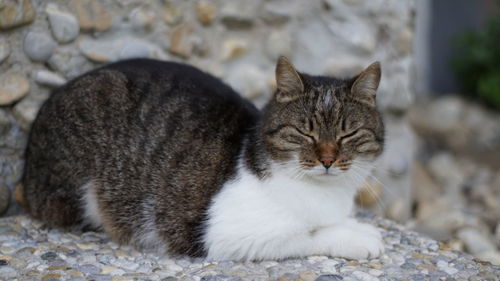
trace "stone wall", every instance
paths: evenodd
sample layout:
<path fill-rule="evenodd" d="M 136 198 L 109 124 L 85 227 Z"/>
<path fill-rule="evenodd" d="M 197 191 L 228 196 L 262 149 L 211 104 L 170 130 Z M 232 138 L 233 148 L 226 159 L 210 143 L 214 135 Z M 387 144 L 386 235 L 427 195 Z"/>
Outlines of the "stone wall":
<path fill-rule="evenodd" d="M 5 202 L 6 194 L 18 184 L 22 175 L 23 155 L 29 129 L 39 107 L 49 95 L 51 89 L 88 70 L 108 62 L 135 57 L 144 57 L 187 62 L 215 75 L 227 82 L 243 95 L 261 105 L 269 98 L 274 86 L 274 64 L 279 55 L 288 56 L 301 71 L 316 74 L 347 76 L 355 74 L 375 60 L 382 61 L 383 75 L 378 97 L 379 106 L 384 112 L 388 129 L 386 151 L 377 172 L 377 180 L 371 180 L 369 184 L 376 193 L 382 196 L 381 204 L 374 204 L 367 192 L 361 201 L 394 219 L 403 220 L 409 216 L 410 197 L 409 168 L 413 154 L 412 133 L 405 121 L 405 113 L 413 98 L 411 84 L 413 23 L 414 13 L 413 1 L 391 0 L 329 0 L 317 1 L 281 0 L 233 1 L 103 0 L 42 1 L 38 0 L 1 0 L 0 5 L 0 191 L 0 203 Z M 17 212 L 14 204 L 9 213 Z"/>

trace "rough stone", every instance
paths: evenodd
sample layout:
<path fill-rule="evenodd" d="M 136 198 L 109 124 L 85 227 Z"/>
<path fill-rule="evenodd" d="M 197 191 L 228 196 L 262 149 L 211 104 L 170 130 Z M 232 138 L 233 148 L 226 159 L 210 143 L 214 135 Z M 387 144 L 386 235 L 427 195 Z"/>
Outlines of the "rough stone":
<path fill-rule="evenodd" d="M 10 48 L 9 44 L 6 40 L 2 39 L 0 39 L 0 63 L 2 63 L 10 54 Z"/>
<path fill-rule="evenodd" d="M 36 12 L 32 4 L 31 0 L 5 0 L 0 3 L 0 30 L 7 29 L 27 24 L 33 21 L 36 15 Z"/>
<path fill-rule="evenodd" d="M 113 18 L 111 14 L 108 9 L 103 6 L 100 1 L 94 0 L 71 0 L 70 5 L 76 13 L 79 23 L 81 29 L 89 31 L 95 30 L 96 31 L 103 31 L 107 30 L 111 27 Z"/>
<path fill-rule="evenodd" d="M 203 0 L 198 2 L 196 8 L 198 21 L 199 20 L 202 24 L 207 25 L 211 24 L 215 19 L 217 14 L 216 13 L 216 9 L 215 5 L 211 2 L 206 0 Z"/>
<path fill-rule="evenodd" d="M 66 79 L 57 73 L 45 70 L 39 70 L 35 72 L 34 73 L 33 77 L 36 82 L 42 85 L 53 87 L 61 86 L 62 84 L 66 83 Z"/>
<path fill-rule="evenodd" d="M 73 41 L 78 36 L 80 28 L 77 20 L 75 16 L 67 12 L 60 10 L 55 4 L 51 3 L 52 4 L 48 4 L 45 10 L 48 16 L 52 33 L 54 37 L 58 42 L 63 43 L 67 43 Z"/>
<path fill-rule="evenodd" d="M 53 53 L 56 44 L 48 32 L 41 30 L 35 30 L 28 32 L 24 39 L 23 46 L 24 51 L 27 56 L 31 59 L 35 61 L 45 62 L 50 58 Z"/>
<path fill-rule="evenodd" d="M 193 30 L 192 25 L 188 24 L 182 24 L 175 27 L 172 31 L 170 35 L 170 46 L 169 51 L 174 54 L 184 58 L 188 58 L 190 56 L 193 49 L 193 43 L 190 36 Z"/>
<path fill-rule="evenodd" d="M 23 75 L 17 74 L 7 74 L 0 78 L 0 105 L 6 105 L 11 104 L 21 99 L 26 96 L 29 91 L 30 87 L 29 82 Z"/>

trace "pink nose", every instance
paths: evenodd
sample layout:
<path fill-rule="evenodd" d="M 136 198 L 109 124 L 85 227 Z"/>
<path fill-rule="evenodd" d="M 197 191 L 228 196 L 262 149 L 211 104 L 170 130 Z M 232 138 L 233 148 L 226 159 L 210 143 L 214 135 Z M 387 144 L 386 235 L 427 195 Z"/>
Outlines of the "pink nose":
<path fill-rule="evenodd" d="M 332 156 L 322 156 L 320 159 L 320 161 L 322 164 L 326 169 L 330 168 L 334 161 L 334 157 Z"/>

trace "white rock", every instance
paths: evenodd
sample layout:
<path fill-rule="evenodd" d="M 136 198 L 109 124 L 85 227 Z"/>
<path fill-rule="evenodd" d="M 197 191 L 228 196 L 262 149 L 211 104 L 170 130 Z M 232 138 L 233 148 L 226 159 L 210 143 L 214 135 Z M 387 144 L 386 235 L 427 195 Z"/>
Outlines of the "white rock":
<path fill-rule="evenodd" d="M 104 40 L 86 39 L 82 40 L 79 45 L 81 52 L 88 58 L 97 62 L 107 62 L 130 58 L 136 58 L 140 57 L 147 58 L 165 59 L 167 56 L 159 47 L 147 41 L 133 37 L 122 37 Z"/>
<path fill-rule="evenodd" d="M 377 277 L 383 274 L 384 274 L 384 272 L 380 270 L 376 269 L 370 269 L 368 272 L 369 274 L 374 276 Z"/>
<path fill-rule="evenodd" d="M 234 69 L 229 72 L 227 80 L 229 84 L 245 97 L 252 100 L 257 98 L 267 91 L 267 83 L 266 76 L 262 70 L 253 65 L 241 64 Z"/>
<path fill-rule="evenodd" d="M 279 29 L 273 29 L 269 35 L 266 42 L 265 49 L 266 53 L 271 60 L 276 60 L 280 56 L 285 56 L 290 57 L 292 53 L 292 36 L 290 30 L 287 28 L 281 28 Z"/>
<path fill-rule="evenodd" d="M 53 53 L 56 44 L 49 34 L 44 31 L 35 30 L 28 32 L 24 39 L 23 48 L 25 53 L 31 60 L 43 62 L 46 61 L 50 58 Z"/>
<path fill-rule="evenodd" d="M 360 271 L 355 271 L 351 273 L 357 280 L 364 281 L 377 281 L 380 279 L 376 277 L 364 272 Z"/>
<path fill-rule="evenodd" d="M 42 85 L 45 85 L 51 87 L 56 87 L 66 83 L 66 79 L 57 73 L 45 70 L 40 70 L 35 72 L 33 76 L 36 82 Z"/>
<path fill-rule="evenodd" d="M 320 265 L 320 269 L 322 273 L 326 273 L 333 274 L 337 273 L 336 265 L 338 265 L 338 262 L 334 260 L 324 260 Z"/>
<path fill-rule="evenodd" d="M 457 236 L 462 240 L 463 240 L 466 247 L 469 252 L 475 255 L 485 252 L 491 251 L 496 249 L 495 245 L 491 242 L 487 236 L 475 228 L 468 227 L 462 229 L 458 231 Z"/>
<path fill-rule="evenodd" d="M 10 54 L 10 47 L 7 41 L 3 39 L 1 39 L 0 42 L 0 63 L 2 63 Z"/>
<path fill-rule="evenodd" d="M 450 266 L 447 262 L 440 260 L 437 263 L 437 267 L 443 271 L 450 275 L 456 274 L 458 271 L 457 269 Z"/>
<path fill-rule="evenodd" d="M 79 24 L 75 16 L 67 12 L 60 10 L 55 4 L 51 3 L 47 5 L 45 10 L 48 15 L 49 20 L 52 33 L 54 37 L 58 42 L 63 43 L 67 43 L 72 41 L 78 36 L 80 29 Z"/>

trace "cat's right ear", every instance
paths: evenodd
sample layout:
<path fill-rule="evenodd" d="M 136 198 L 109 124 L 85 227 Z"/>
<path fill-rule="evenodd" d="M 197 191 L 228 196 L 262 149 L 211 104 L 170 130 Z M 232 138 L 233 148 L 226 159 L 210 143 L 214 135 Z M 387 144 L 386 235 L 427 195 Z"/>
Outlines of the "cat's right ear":
<path fill-rule="evenodd" d="M 301 78 L 299 73 L 295 69 L 289 60 L 285 57 L 281 56 L 278 60 L 276 67 L 276 77 L 277 85 L 276 100 L 279 102 L 288 102 L 293 100 L 297 98 L 302 94 L 304 90 L 304 86 Z"/>

